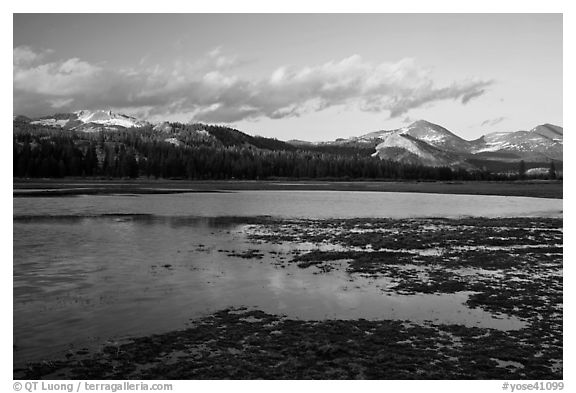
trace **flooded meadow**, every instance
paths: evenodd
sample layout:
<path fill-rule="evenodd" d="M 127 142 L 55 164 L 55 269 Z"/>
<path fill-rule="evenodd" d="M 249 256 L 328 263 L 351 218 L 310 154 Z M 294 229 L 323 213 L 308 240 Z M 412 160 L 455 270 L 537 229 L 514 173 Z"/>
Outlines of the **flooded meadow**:
<path fill-rule="evenodd" d="M 205 193 L 14 198 L 14 376 L 27 378 L 152 379 L 320 378 L 417 379 L 562 379 L 562 268 L 563 240 L 561 199 L 404 193 L 297 191 L 241 191 Z"/>

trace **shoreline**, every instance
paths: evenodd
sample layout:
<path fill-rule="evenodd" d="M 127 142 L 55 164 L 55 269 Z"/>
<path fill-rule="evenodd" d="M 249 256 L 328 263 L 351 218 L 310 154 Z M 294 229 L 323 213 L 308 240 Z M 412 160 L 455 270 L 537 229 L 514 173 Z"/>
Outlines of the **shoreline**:
<path fill-rule="evenodd" d="M 397 379 L 406 380 L 423 379 L 448 380 L 471 379 L 562 379 L 562 369 L 549 369 L 558 352 L 554 351 L 535 358 L 529 349 L 523 348 L 527 343 L 539 338 L 538 331 L 529 329 L 508 331 L 444 324 L 416 324 L 408 321 L 392 320 L 298 320 L 243 307 L 221 310 L 193 322 L 190 328 L 130 339 L 122 344 L 105 346 L 101 351 L 90 356 L 82 350 L 68 356 L 66 360 L 47 361 L 14 370 L 15 379 L 98 379 L 159 380 L 166 379 L 185 380 L 261 379 L 270 380 L 295 379 Z"/>
<path fill-rule="evenodd" d="M 164 194 L 210 192 L 229 192 L 251 190 L 267 190 L 337 191 L 396 192 L 472 195 L 492 195 L 563 199 L 563 181 L 519 181 L 501 182 L 485 181 L 473 182 L 381 181 L 337 181 L 291 180 L 252 181 L 236 180 L 214 181 L 164 180 L 106 180 L 84 179 L 13 179 L 13 197 L 54 197 L 84 195 L 144 194 Z"/>

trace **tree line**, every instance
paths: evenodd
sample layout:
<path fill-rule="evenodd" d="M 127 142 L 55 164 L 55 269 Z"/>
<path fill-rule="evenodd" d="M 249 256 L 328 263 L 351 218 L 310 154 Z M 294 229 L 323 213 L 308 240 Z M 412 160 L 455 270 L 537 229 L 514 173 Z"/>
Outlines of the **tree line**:
<path fill-rule="evenodd" d="M 254 137 L 245 141 L 246 133 L 231 134 L 217 128 L 216 142 L 192 142 L 178 146 L 166 141 L 151 129 L 93 133 L 89 134 L 63 130 L 47 129 L 32 129 L 25 125 L 14 130 L 13 147 L 13 173 L 14 177 L 44 178 L 73 176 L 78 177 L 136 178 L 141 177 L 151 178 L 215 180 L 234 179 L 261 180 L 282 178 L 347 180 L 354 179 L 461 180 L 510 180 L 510 176 L 485 170 L 471 171 L 446 167 L 431 167 L 407 164 L 371 157 L 366 151 L 325 147 L 297 147 L 268 138 Z M 255 143 L 268 148 L 255 147 Z M 223 137 L 226 143 L 218 143 Z M 186 140 L 185 136 L 180 135 L 181 139 Z"/>

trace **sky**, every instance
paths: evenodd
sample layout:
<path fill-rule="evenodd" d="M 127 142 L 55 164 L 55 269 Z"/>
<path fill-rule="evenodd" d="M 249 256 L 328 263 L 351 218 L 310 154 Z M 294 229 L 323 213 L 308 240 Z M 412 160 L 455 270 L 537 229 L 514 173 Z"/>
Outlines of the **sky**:
<path fill-rule="evenodd" d="M 526 130 L 544 122 L 563 126 L 562 99 L 562 14 L 13 14 L 13 113 L 32 117 L 86 109 L 107 109 L 155 122 L 163 120 L 227 125 L 248 133 L 286 140 L 297 139 L 316 141 L 356 136 L 378 130 L 400 128 L 420 119 L 439 124 L 470 141 L 490 132 Z"/>

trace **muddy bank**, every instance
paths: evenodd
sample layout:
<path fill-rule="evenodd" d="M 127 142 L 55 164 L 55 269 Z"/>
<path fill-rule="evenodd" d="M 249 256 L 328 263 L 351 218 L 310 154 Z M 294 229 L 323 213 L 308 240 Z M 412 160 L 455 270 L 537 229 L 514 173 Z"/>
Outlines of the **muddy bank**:
<path fill-rule="evenodd" d="M 185 330 L 134 339 L 116 346 L 108 346 L 95 355 L 71 354 L 67 360 L 40 363 L 15 371 L 15 378 L 36 379 L 254 379 L 527 379 L 562 379 L 562 374 L 557 362 L 561 355 L 556 346 L 541 337 L 536 330 L 527 329 L 506 332 L 490 329 L 468 328 L 457 325 L 418 325 L 405 321 L 379 321 L 357 320 L 306 321 L 286 319 L 257 310 L 227 309 L 195 322 L 193 326 Z M 533 351 L 533 345 L 535 341 L 540 343 L 541 350 Z"/>

